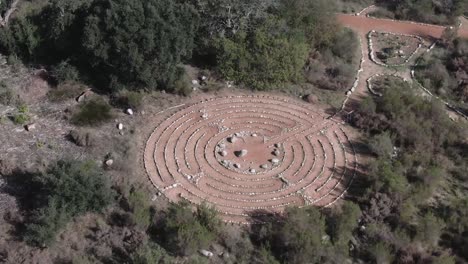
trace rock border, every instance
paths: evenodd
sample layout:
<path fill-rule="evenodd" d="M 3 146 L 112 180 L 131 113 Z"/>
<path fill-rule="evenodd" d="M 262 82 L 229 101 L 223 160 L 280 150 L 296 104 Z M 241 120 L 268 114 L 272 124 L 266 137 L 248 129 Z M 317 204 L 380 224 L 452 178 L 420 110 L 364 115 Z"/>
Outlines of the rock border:
<path fill-rule="evenodd" d="M 368 42 L 369 54 L 371 61 L 378 65 L 386 67 L 397 67 L 406 66 L 410 61 L 419 51 L 423 45 L 423 40 L 420 36 L 405 34 L 399 34 L 381 31 L 371 30 L 367 35 Z M 395 36 L 403 36 L 415 38 L 419 40 L 419 43 L 417 48 L 409 55 L 407 59 L 405 59 L 404 63 L 398 64 L 388 64 L 378 61 L 375 56 L 375 51 L 373 48 L 373 43 L 372 38 L 374 33 L 381 34 L 387 34 Z"/>

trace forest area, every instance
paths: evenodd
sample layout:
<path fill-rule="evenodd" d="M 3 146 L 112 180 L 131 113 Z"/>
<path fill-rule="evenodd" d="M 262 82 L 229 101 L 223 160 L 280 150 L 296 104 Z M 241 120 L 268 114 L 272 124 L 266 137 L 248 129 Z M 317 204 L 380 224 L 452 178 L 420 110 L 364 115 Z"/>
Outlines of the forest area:
<path fill-rule="evenodd" d="M 194 207 L 188 203 L 154 203 L 144 182 L 130 183 L 113 176 L 140 173 L 136 168 L 110 168 L 112 164 L 97 165 L 91 150 L 78 159 L 60 159 L 41 163 L 34 171 L 0 161 L 0 191 L 4 177 L 6 193 L 17 198 L 20 210 L 1 212 L 0 230 L 8 230 L 0 241 L 0 263 L 138 263 L 251 263 L 255 264 L 296 263 L 416 263 L 451 264 L 468 263 L 468 143 L 466 122 L 454 122 L 448 116 L 441 102 L 424 98 L 416 92 L 416 84 L 386 82 L 381 97 L 367 96 L 348 117 L 349 123 L 361 136 L 360 152 L 370 160 L 340 206 L 322 209 L 314 207 L 288 207 L 279 220 L 260 225 L 237 226 L 224 223 L 214 208 L 205 203 Z M 354 83 L 361 58 L 361 44 L 358 34 L 339 24 L 334 15 L 338 12 L 355 13 L 374 3 L 379 7 L 371 16 L 444 25 L 453 24 L 460 15 L 468 15 L 468 0 L 402 0 L 383 1 L 357 0 L 85 0 L 25 0 L 11 16 L 9 9 L 18 1 L 0 1 L 0 51 L 14 74 L 19 75 L 24 67 L 45 72 L 48 85 L 47 104 L 61 105 L 92 88 L 97 97 L 73 107 L 67 107 L 63 118 L 73 129 L 66 138 L 86 151 L 96 145 L 96 131 L 117 118 L 113 111 L 141 111 L 150 100 L 162 107 L 168 106 L 151 94 L 188 98 L 194 91 L 188 66 L 197 68 L 210 78 L 204 82 L 203 93 L 217 92 L 227 83 L 234 83 L 241 91 L 281 93 L 303 96 L 317 91 L 340 99 Z M 468 113 L 468 41 L 454 37 L 438 44 L 435 52 L 421 57 L 415 70 L 417 80 L 435 94 L 452 102 Z M 9 122 L 19 126 L 27 125 L 33 115 L 22 95 L 2 79 L 0 83 L 0 106 L 10 107 L 15 114 L 7 118 L 0 114 L 0 127 Z M 119 141 L 110 141 L 116 150 L 106 155 L 106 161 L 117 159 L 116 151 L 131 152 Z M 211 258 L 207 257 L 207 249 L 223 252 Z M 131 129 L 125 136 L 135 136 Z"/>

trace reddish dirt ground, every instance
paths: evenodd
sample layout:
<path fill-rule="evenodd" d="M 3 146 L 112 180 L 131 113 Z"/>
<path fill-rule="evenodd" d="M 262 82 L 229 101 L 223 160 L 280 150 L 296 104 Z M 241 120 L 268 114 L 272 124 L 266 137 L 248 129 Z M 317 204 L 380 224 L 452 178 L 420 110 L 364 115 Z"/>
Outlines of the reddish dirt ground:
<path fill-rule="evenodd" d="M 370 18 L 363 16 L 358 16 L 343 14 L 338 14 L 337 17 L 339 22 L 346 26 L 358 31 L 362 33 L 366 33 L 372 30 L 396 33 L 401 34 L 420 35 L 418 36 L 425 37 L 440 38 L 445 27 L 441 26 L 424 24 L 418 24 L 406 21 L 394 21 L 386 19 L 380 19 Z M 458 31 L 459 37 L 468 38 L 468 29 L 462 28 Z"/>
<path fill-rule="evenodd" d="M 266 95 L 235 96 L 211 98 L 182 106 L 170 114 L 149 136 L 144 153 L 144 164 L 151 181 L 171 201 L 187 200 L 195 205 L 204 202 L 215 206 L 224 220 L 234 223 L 245 223 L 260 222 L 269 215 L 276 215 L 282 212 L 286 206 L 293 205 L 299 206 L 314 205 L 321 207 L 330 206 L 340 199 L 350 185 L 356 173 L 358 159 L 352 142 L 350 129 L 343 123 L 329 119 L 323 108 L 287 97 Z M 233 153 L 243 149 L 248 150 L 246 154 L 241 157 Z M 155 116 L 155 121 L 162 118 Z M 234 135 L 237 140 L 230 140 Z"/>

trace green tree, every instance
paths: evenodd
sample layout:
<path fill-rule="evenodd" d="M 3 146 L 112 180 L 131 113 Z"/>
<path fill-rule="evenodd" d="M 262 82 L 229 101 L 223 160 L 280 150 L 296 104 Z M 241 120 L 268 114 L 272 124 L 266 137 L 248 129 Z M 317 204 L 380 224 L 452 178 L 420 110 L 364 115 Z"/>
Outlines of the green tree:
<path fill-rule="evenodd" d="M 197 250 L 208 247 L 216 236 L 216 230 L 212 230 L 211 227 L 212 220 L 206 217 L 212 214 L 210 213 L 205 214 L 205 209 L 200 209 L 204 213 L 193 213 L 190 204 L 184 202 L 176 204 L 171 204 L 164 222 L 164 229 L 165 245 L 172 251 L 179 254 L 188 255 L 192 254 Z"/>
<path fill-rule="evenodd" d="M 350 201 L 346 201 L 343 205 L 340 212 L 336 213 L 332 216 L 331 223 L 331 236 L 332 240 L 335 245 L 339 245 L 347 250 L 348 248 L 348 244 L 352 236 L 353 231 L 357 227 L 359 219 L 361 215 L 361 211 L 358 205 Z"/>
<path fill-rule="evenodd" d="M 302 78 L 302 71 L 308 52 L 308 46 L 304 39 L 296 38 L 292 38 L 282 32 L 278 32 L 278 27 L 281 27 L 281 22 L 271 18 L 266 20 L 249 32 L 239 32 L 232 38 L 218 38 L 216 44 L 216 50 L 218 66 L 218 71 L 226 78 L 247 85 L 248 87 L 260 90 L 275 88 L 284 83 L 297 81 Z"/>
<path fill-rule="evenodd" d="M 84 57 L 97 77 L 102 75 L 104 83 L 117 90 L 123 84 L 153 89 L 157 87 L 170 88 L 176 80 L 176 70 L 182 59 L 190 56 L 193 48 L 194 37 L 197 31 L 198 19 L 195 11 L 189 4 L 181 4 L 176 1 L 166 0 L 100 0 L 94 2 L 90 8 L 84 22 L 82 47 L 84 51 Z"/>
<path fill-rule="evenodd" d="M 443 229 L 445 224 L 442 220 L 436 217 L 433 213 L 429 212 L 421 217 L 417 226 L 417 230 L 416 239 L 420 241 L 425 243 L 431 247 L 437 246 Z"/>
<path fill-rule="evenodd" d="M 376 135 L 371 138 L 369 142 L 369 145 L 373 153 L 377 154 L 380 157 L 386 158 L 390 158 L 390 157 L 393 152 L 393 143 L 389 133 L 384 133 Z"/>
<path fill-rule="evenodd" d="M 314 207 L 302 208 L 288 208 L 286 212 L 286 218 L 284 222 L 278 226 L 274 226 L 270 231 L 272 235 L 272 249 L 278 257 L 286 263 L 318 263 L 323 255 L 325 246 L 323 241 L 323 237 L 326 236 L 325 227 L 325 218 L 318 209 Z M 313 230 L 313 232 L 308 231 Z"/>

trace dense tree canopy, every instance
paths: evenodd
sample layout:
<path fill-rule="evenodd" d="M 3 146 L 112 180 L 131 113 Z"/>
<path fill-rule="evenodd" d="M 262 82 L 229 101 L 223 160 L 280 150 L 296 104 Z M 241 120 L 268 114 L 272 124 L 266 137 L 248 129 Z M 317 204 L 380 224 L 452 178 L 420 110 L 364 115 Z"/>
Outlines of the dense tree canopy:
<path fill-rule="evenodd" d="M 148 1 L 136 0 L 131 1 L 125 0 L 104 0 L 95 2 L 90 8 L 90 12 L 84 20 L 83 37 L 83 48 L 89 60 L 90 66 L 106 78 L 106 83 L 110 83 L 112 88 L 117 88 L 120 83 L 152 88 L 160 84 L 167 86 L 172 84 L 178 78 L 176 74 L 178 65 L 184 57 L 189 57 L 193 48 L 193 42 L 198 20 L 196 13 L 188 5 L 178 4 L 169 0 L 152 0 Z"/>

